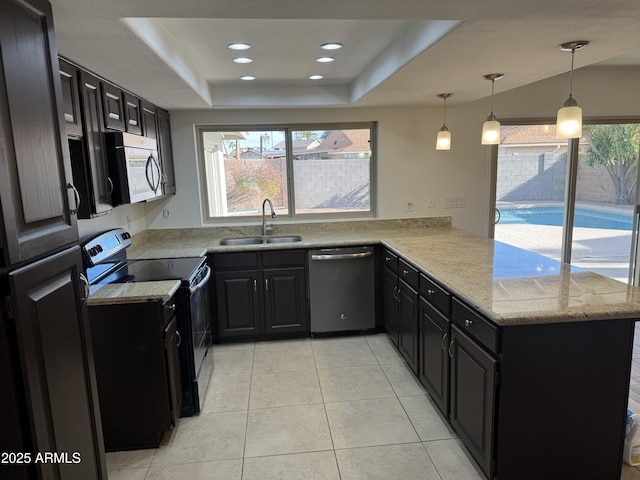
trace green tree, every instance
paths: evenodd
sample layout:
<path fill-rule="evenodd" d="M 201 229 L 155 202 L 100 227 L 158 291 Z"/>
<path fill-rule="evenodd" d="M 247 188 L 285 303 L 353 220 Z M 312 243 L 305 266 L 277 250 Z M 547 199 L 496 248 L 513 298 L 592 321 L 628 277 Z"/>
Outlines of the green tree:
<path fill-rule="evenodd" d="M 586 160 L 587 165 L 594 167 L 600 165 L 606 169 L 613 183 L 616 197 L 615 204 L 627 204 L 632 203 L 630 195 L 636 186 L 637 178 L 636 174 L 638 162 L 640 139 L 640 124 L 608 124 L 606 125 L 595 125 L 585 126 L 585 132 L 588 142 L 583 154 Z"/>

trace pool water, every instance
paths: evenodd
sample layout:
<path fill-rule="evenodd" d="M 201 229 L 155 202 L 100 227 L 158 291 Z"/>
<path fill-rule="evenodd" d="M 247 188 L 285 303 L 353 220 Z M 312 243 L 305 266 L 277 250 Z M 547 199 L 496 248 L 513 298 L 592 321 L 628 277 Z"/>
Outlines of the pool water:
<path fill-rule="evenodd" d="M 562 226 L 563 222 L 563 207 L 558 207 L 508 208 L 499 208 L 500 212 L 500 219 L 499 224 L 526 224 L 543 225 Z M 576 208 L 574 219 L 574 227 L 581 227 L 632 231 L 632 216 L 603 212 L 581 208 Z"/>

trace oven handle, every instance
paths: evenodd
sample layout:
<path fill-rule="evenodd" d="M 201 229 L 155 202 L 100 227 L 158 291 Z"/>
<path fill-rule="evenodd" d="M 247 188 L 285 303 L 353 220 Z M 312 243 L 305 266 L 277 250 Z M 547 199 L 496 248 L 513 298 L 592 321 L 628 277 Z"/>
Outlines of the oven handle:
<path fill-rule="evenodd" d="M 193 295 L 196 291 L 205 286 L 208 281 L 209 281 L 211 274 L 211 268 L 207 265 L 203 266 L 207 271 L 206 275 L 203 278 L 198 284 L 192 287 L 190 287 L 190 294 Z"/>

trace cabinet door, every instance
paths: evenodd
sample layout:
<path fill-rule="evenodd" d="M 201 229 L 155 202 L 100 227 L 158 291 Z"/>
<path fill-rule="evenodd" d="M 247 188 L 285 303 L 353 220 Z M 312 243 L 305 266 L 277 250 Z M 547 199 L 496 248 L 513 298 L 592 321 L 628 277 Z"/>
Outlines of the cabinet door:
<path fill-rule="evenodd" d="M 3 229 L 0 244 L 0 264 L 14 265 L 77 241 L 78 235 L 75 215 L 71 213 L 71 207 L 75 208 L 71 183 L 72 177 L 64 123 L 59 67 L 50 4 L 45 0 L 7 0 L 0 3 L 0 69 L 3 73 L 0 77 L 0 200 Z"/>
<path fill-rule="evenodd" d="M 266 328 L 266 333 L 309 332 L 309 325 L 307 311 L 305 270 L 303 266 L 294 268 L 264 269 L 265 312 Z"/>
<path fill-rule="evenodd" d="M 87 311 L 81 300 L 80 274 L 83 270 L 79 246 L 67 250 L 17 270 L 9 275 L 10 286 L 12 291 L 17 341 L 26 396 L 28 413 L 33 441 L 33 456 L 37 452 L 80 452 L 80 463 L 42 463 L 35 466 L 39 471 L 38 478 L 57 479 L 81 479 L 107 478 L 104 457 L 103 441 Z"/>
<path fill-rule="evenodd" d="M 165 328 L 164 335 L 164 341 L 170 401 L 171 419 L 174 426 L 176 425 L 182 409 L 182 392 L 181 369 L 179 353 L 180 335 L 177 330 L 177 320 L 175 314 Z"/>
<path fill-rule="evenodd" d="M 77 180 L 79 192 L 86 197 L 81 199 L 81 217 L 86 218 L 94 214 L 102 214 L 110 211 L 113 207 L 112 193 L 113 189 L 113 183 L 109 176 L 105 137 L 102 122 L 103 114 L 99 79 L 87 72 L 81 70 L 81 93 L 83 112 L 83 118 L 85 134 L 84 138 L 86 151 L 82 159 L 73 154 L 74 176 Z M 82 180 L 76 177 L 82 172 Z"/>
<path fill-rule="evenodd" d="M 131 134 L 142 135 L 142 127 L 141 114 L 140 99 L 131 94 L 123 92 L 125 121 L 126 125 L 126 131 Z"/>
<path fill-rule="evenodd" d="M 383 300 L 383 309 L 385 329 L 390 339 L 395 346 L 398 347 L 398 276 L 388 268 L 384 267 L 383 270 L 382 280 Z"/>
<path fill-rule="evenodd" d="M 60 58 L 59 63 L 63 102 L 63 109 L 67 135 L 79 137 L 83 135 L 82 126 L 79 92 L 79 88 L 78 69 L 74 66 Z"/>
<path fill-rule="evenodd" d="M 451 392 L 450 419 L 452 424 L 472 455 L 481 467 L 485 474 L 490 478 L 493 454 L 493 436 L 495 397 L 496 360 L 482 349 L 453 324 L 451 330 L 452 341 L 451 380 Z"/>
<path fill-rule="evenodd" d="M 260 321 L 258 283 L 258 273 L 256 269 L 249 271 L 237 271 L 219 272 L 215 274 L 217 304 L 218 316 L 217 314 L 218 332 L 220 337 L 253 335 L 261 331 L 260 326 Z"/>
<path fill-rule="evenodd" d="M 158 145 L 163 175 L 163 194 L 167 195 L 176 193 L 174 161 L 172 151 L 171 133 L 169 112 L 159 108 L 157 110 L 157 119 Z"/>
<path fill-rule="evenodd" d="M 434 309 L 431 304 L 421 297 L 420 302 L 420 318 L 419 333 L 420 337 L 419 348 L 419 378 L 445 416 L 449 414 L 449 372 L 450 358 L 448 352 L 450 341 L 450 320 Z"/>
<path fill-rule="evenodd" d="M 141 111 L 142 131 L 142 135 L 149 138 L 158 139 L 157 127 L 157 110 L 156 106 L 146 101 L 142 100 L 141 103 Z"/>
<path fill-rule="evenodd" d="M 399 310 L 398 319 L 399 323 L 398 348 L 408 365 L 414 373 L 418 374 L 418 353 L 419 337 L 418 333 L 419 311 L 418 292 L 400 279 L 399 286 Z"/>
<path fill-rule="evenodd" d="M 102 102 L 104 121 L 104 127 L 110 130 L 125 131 L 126 127 L 123 98 L 122 91 L 116 86 L 103 81 L 101 83 Z"/>

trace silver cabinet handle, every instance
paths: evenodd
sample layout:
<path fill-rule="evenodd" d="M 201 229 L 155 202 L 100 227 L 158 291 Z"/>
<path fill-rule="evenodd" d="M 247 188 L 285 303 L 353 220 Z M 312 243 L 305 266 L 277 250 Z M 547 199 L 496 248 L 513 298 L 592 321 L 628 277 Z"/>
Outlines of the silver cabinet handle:
<path fill-rule="evenodd" d="M 181 337 L 180 332 L 176 330 L 177 341 L 177 345 L 175 346 L 179 347 L 181 344 Z"/>
<path fill-rule="evenodd" d="M 167 305 L 166 308 L 172 311 L 176 311 L 176 304 L 174 303 L 175 304 Z"/>
<path fill-rule="evenodd" d="M 81 200 L 79 192 L 73 184 L 69 182 L 66 187 L 73 190 L 75 202 L 75 204 L 76 202 L 75 209 L 70 209 L 70 213 L 75 215 L 78 211 L 80 204 Z"/>
<path fill-rule="evenodd" d="M 409 270 L 403 269 L 403 273 L 404 275 L 408 275 L 410 272 Z"/>
<path fill-rule="evenodd" d="M 90 293 L 89 284 L 88 280 L 84 273 L 79 273 L 80 281 L 81 281 L 83 285 L 84 294 L 84 298 L 80 299 L 84 302 L 86 302 L 88 298 Z"/>
<path fill-rule="evenodd" d="M 468 319 L 465 319 L 465 326 L 467 327 L 471 327 L 473 325 L 473 321 Z"/>
<path fill-rule="evenodd" d="M 257 281 L 255 278 L 253 281 L 254 289 L 254 291 L 257 292 Z"/>
<path fill-rule="evenodd" d="M 449 345 L 447 349 L 449 357 L 453 359 L 454 357 L 454 353 L 452 352 L 452 348 L 454 345 L 455 340 L 452 340 Z"/>
<path fill-rule="evenodd" d="M 269 283 L 268 278 L 265 278 L 265 290 L 268 291 L 269 289 Z"/>
<path fill-rule="evenodd" d="M 428 295 L 430 296 L 436 293 L 434 290 L 428 289 L 427 292 Z"/>
<path fill-rule="evenodd" d="M 108 187 L 109 194 L 112 194 L 114 189 L 114 186 L 113 182 L 110 177 L 107 176 L 106 178 L 108 185 L 109 189 Z"/>
<path fill-rule="evenodd" d="M 447 350 L 446 340 L 448 336 L 448 333 L 445 333 L 442 338 L 441 342 L 441 346 L 442 350 Z"/>

